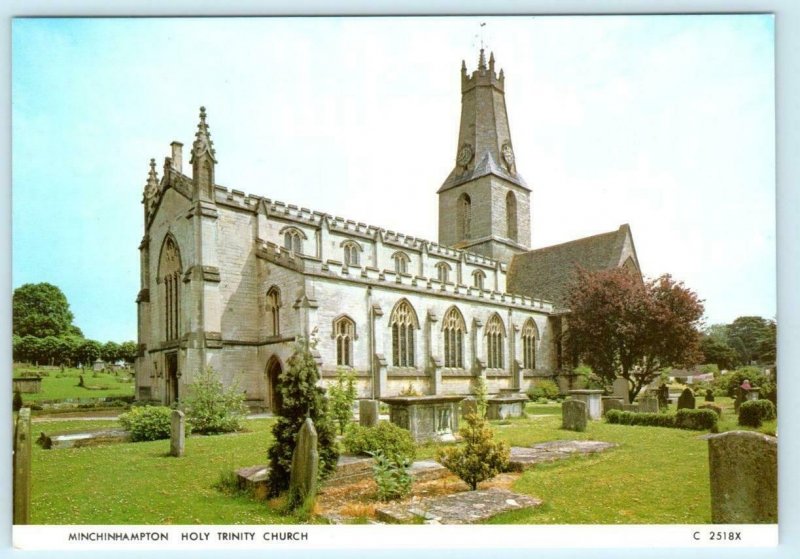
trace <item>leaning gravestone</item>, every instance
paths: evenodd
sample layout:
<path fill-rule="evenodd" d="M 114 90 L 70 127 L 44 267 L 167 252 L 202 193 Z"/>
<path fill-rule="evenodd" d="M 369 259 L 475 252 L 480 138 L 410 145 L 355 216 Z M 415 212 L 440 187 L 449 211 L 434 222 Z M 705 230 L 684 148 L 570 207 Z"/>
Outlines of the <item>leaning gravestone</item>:
<path fill-rule="evenodd" d="M 750 431 L 733 431 L 708 437 L 711 493 L 712 522 L 719 524 L 738 524 L 777 523 L 777 438 Z"/>
<path fill-rule="evenodd" d="M 695 409 L 695 398 L 694 394 L 691 389 L 686 387 L 678 398 L 677 407 L 678 410 L 683 409 Z"/>
<path fill-rule="evenodd" d="M 171 418 L 171 433 L 170 456 L 180 457 L 183 456 L 185 444 L 185 417 L 183 412 L 179 410 L 173 410 Z"/>
<path fill-rule="evenodd" d="M 623 399 L 623 404 L 630 404 L 629 393 L 629 385 L 628 381 L 624 378 L 616 378 L 613 383 L 613 395 L 615 398 L 619 398 Z"/>
<path fill-rule="evenodd" d="M 562 405 L 562 428 L 574 431 L 582 432 L 586 430 L 587 420 L 587 407 L 585 402 L 578 400 L 565 400 Z"/>
<path fill-rule="evenodd" d="M 359 400 L 359 425 L 365 427 L 372 427 L 378 424 L 379 418 L 379 400 Z"/>
<path fill-rule="evenodd" d="M 313 421 L 307 417 L 298 434 L 296 445 L 293 453 L 289 487 L 289 496 L 297 506 L 316 494 L 319 459 L 317 443 L 318 437 Z"/>
<path fill-rule="evenodd" d="M 31 427 L 30 408 L 21 408 L 16 419 L 14 431 L 13 464 L 13 524 L 30 524 L 31 494 Z"/>

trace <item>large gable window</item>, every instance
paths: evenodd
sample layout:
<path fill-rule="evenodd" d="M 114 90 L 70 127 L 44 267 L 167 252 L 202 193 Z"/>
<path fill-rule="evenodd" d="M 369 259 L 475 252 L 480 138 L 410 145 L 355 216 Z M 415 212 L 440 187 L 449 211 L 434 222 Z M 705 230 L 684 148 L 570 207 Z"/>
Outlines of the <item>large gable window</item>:
<path fill-rule="evenodd" d="M 419 325 L 415 311 L 408 301 L 404 299 L 399 302 L 395 307 L 390 318 L 390 325 L 392 332 L 393 366 L 397 367 L 415 367 L 415 332 L 419 327 Z"/>

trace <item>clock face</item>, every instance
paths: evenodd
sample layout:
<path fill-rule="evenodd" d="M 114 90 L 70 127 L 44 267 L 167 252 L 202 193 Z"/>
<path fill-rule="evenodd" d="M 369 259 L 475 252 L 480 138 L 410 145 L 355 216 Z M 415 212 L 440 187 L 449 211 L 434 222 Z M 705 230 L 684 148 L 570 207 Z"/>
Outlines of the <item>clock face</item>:
<path fill-rule="evenodd" d="M 514 161 L 514 156 L 513 151 L 509 143 L 505 143 L 502 148 L 502 156 L 506 164 L 509 171 L 513 165 Z"/>
<path fill-rule="evenodd" d="M 471 145 L 466 142 L 460 149 L 458 153 L 457 160 L 459 166 L 466 167 L 472 159 L 474 154 L 473 149 Z"/>

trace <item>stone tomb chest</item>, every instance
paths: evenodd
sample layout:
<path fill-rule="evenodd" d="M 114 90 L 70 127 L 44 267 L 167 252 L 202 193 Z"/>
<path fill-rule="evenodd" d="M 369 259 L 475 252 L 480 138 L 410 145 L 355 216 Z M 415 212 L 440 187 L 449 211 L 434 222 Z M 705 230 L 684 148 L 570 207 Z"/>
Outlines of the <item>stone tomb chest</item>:
<path fill-rule="evenodd" d="M 602 390 L 570 390 L 569 394 L 573 399 L 582 401 L 586 403 L 588 419 L 591 420 L 598 420 L 602 419 L 603 408 L 602 407 Z"/>
<path fill-rule="evenodd" d="M 523 417 L 525 403 L 529 400 L 526 395 L 517 393 L 502 393 L 495 396 L 490 396 L 487 400 L 487 418 L 493 420 L 504 419 L 511 417 Z"/>
<path fill-rule="evenodd" d="M 458 406 L 465 396 L 451 395 L 434 395 L 430 396 L 402 396 L 386 398 L 380 400 L 390 406 L 390 421 L 395 424 L 409 431 L 416 442 L 435 441 L 453 441 L 458 430 Z"/>

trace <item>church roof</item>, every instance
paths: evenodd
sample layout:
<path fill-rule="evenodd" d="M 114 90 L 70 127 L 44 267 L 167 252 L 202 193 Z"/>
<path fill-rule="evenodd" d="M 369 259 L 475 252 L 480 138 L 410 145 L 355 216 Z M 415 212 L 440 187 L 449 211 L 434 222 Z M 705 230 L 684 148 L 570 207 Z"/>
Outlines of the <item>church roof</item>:
<path fill-rule="evenodd" d="M 554 301 L 558 307 L 563 307 L 566 294 L 578 265 L 589 272 L 619 267 L 626 239 L 631 235 L 629 225 L 623 223 L 618 230 L 583 238 L 560 244 L 533 250 L 514 256 L 509 266 L 507 280 L 508 291 L 538 298 Z"/>
<path fill-rule="evenodd" d="M 484 176 L 492 174 L 498 176 L 523 188 L 530 190 L 521 175 L 508 173 L 501 165 L 496 163 L 491 153 L 487 152 L 478 164 L 472 170 L 467 170 L 461 174 L 457 173 L 463 168 L 456 166 L 437 192 L 440 193 L 449 189 L 478 178 Z"/>

